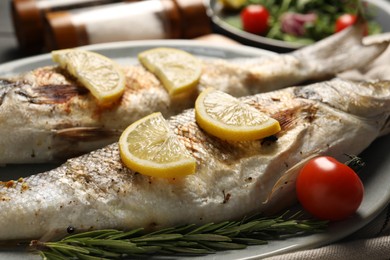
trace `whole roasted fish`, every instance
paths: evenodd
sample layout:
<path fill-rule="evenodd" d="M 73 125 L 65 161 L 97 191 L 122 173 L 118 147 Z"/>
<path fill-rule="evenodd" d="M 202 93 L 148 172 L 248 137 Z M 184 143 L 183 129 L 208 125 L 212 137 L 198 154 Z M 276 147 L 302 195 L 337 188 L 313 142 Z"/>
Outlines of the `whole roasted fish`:
<path fill-rule="evenodd" d="M 155 111 L 159 111 L 168 117 L 193 106 L 197 93 L 192 93 L 175 98 L 171 98 L 156 77 L 140 66 L 124 67 L 127 79 L 126 91 L 120 101 L 108 109 L 103 109 L 98 106 L 91 94 L 64 71 L 57 67 L 48 67 L 38 68 L 19 77 L 0 80 L 0 146 L 0 164 L 23 163 L 32 163 L 58 161 L 96 149 L 115 141 L 124 128 L 136 120 Z M 357 26 L 308 47 L 289 54 L 258 58 L 241 63 L 231 63 L 221 60 L 203 61 L 204 68 L 198 88 L 200 90 L 210 86 L 236 96 L 243 96 L 277 89 L 309 80 L 321 79 L 349 69 L 362 67 L 371 61 L 385 50 L 387 43 L 380 43 L 367 46 L 362 46 L 362 26 Z"/>
<path fill-rule="evenodd" d="M 344 154 L 358 154 L 371 144 L 376 138 L 390 133 L 390 82 L 360 83 L 338 80 L 334 80 L 302 87 L 292 87 L 276 91 L 241 98 L 242 101 L 271 116 L 280 122 L 282 130 L 272 139 L 241 142 L 227 142 L 211 136 L 200 129 L 195 121 L 194 110 L 190 109 L 169 119 L 169 124 L 197 161 L 197 173 L 182 178 L 170 179 L 148 177 L 132 171 L 121 163 L 117 143 L 68 161 L 58 168 L 14 182 L 5 182 L 0 189 L 0 240 L 19 239 L 38 239 L 46 235 L 65 231 L 69 225 L 79 231 L 84 230 L 110 228 L 125 229 L 141 227 L 154 228 L 191 223 L 206 223 L 238 218 L 257 212 L 263 213 L 277 210 L 287 206 L 290 200 L 295 193 L 292 189 L 296 174 L 304 162 L 316 155 L 324 154 L 342 159 Z"/>

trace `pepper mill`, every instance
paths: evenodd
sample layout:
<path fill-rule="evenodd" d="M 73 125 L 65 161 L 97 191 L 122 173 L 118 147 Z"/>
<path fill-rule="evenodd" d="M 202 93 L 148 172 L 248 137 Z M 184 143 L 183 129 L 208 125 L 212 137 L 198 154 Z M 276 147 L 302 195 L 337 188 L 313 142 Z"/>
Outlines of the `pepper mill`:
<path fill-rule="evenodd" d="M 79 8 L 94 6 L 118 2 L 122 2 L 124 0 L 12 0 L 11 5 L 11 12 L 13 20 L 13 25 L 20 48 L 27 53 L 31 54 L 41 52 L 44 48 L 44 22 L 45 14 L 49 12 Z"/>
<path fill-rule="evenodd" d="M 46 14 L 45 24 L 46 32 L 46 45 L 48 50 L 68 48 L 84 45 L 118 41 L 157 39 L 176 39 L 181 38 L 188 39 L 210 33 L 211 29 L 210 23 L 203 0 L 149 0 L 130 3 L 126 2 L 115 3 L 102 6 L 75 9 L 52 12 Z"/>

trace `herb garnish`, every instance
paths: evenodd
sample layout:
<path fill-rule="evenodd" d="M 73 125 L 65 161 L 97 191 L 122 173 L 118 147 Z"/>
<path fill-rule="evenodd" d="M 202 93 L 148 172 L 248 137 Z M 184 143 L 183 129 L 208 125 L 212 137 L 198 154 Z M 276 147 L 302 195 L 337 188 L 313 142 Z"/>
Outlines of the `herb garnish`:
<path fill-rule="evenodd" d="M 256 216 L 240 221 L 227 221 L 219 223 L 210 223 L 202 226 L 190 225 L 168 228 L 146 234 L 142 228 L 129 231 L 121 231 L 112 229 L 92 231 L 70 235 L 57 242 L 43 242 L 35 240 L 31 242 L 31 246 L 40 253 L 43 259 L 112 259 L 126 257 L 135 257 L 147 254 L 170 255 L 203 255 L 212 254 L 218 251 L 243 249 L 250 245 L 257 245 L 268 244 L 266 241 L 323 232 L 327 226 L 327 222 L 308 218 L 302 218 L 302 213 L 297 213 L 290 216 L 286 213 L 274 218 L 268 218 Z"/>

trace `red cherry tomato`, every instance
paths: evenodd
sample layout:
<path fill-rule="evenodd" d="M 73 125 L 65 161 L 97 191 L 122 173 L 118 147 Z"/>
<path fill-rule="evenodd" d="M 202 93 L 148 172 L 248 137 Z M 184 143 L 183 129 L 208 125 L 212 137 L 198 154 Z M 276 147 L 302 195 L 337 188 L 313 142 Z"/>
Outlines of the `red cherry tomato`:
<path fill-rule="evenodd" d="M 240 14 L 241 19 L 243 27 L 244 30 L 251 33 L 258 34 L 263 34 L 267 31 L 268 27 L 269 12 L 268 11 L 264 6 L 260 5 L 249 5 L 242 10 Z"/>
<path fill-rule="evenodd" d="M 344 14 L 340 16 L 339 16 L 336 21 L 335 28 L 335 32 L 339 32 L 348 27 L 352 25 L 356 22 L 356 16 L 351 14 Z"/>
<path fill-rule="evenodd" d="M 311 160 L 303 167 L 298 176 L 296 182 L 296 190 L 298 199 L 304 209 L 319 219 L 335 221 L 344 219 L 356 212 L 362 201 L 364 192 L 364 187 L 359 177 L 351 168 L 331 157 L 321 156 Z"/>

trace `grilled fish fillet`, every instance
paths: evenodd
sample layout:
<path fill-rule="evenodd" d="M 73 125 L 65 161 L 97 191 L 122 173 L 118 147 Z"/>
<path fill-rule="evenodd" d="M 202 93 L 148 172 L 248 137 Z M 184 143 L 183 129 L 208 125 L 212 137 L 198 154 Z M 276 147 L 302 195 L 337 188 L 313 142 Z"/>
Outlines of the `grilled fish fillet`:
<path fill-rule="evenodd" d="M 197 173 L 182 178 L 170 179 L 153 178 L 132 171 L 121 163 L 117 142 L 93 152 L 69 160 L 58 168 L 26 178 L 14 183 L 4 183 L 0 190 L 0 240 L 19 239 L 38 239 L 47 235 L 65 231 L 69 225 L 81 230 L 112 228 L 125 229 L 140 227 L 155 228 L 190 223 L 206 223 L 238 218 L 257 212 L 267 213 L 288 206 L 288 200 L 282 199 L 294 196 L 292 189 L 295 175 L 304 162 L 316 155 L 323 154 L 345 160 L 344 153 L 359 154 L 377 138 L 390 133 L 390 82 L 363 83 L 336 80 L 300 87 L 292 87 L 276 91 L 240 98 L 246 103 L 278 120 L 282 128 L 275 138 L 244 142 L 227 142 L 211 136 L 202 131 L 195 122 L 194 110 L 190 109 L 169 119 L 169 124 L 197 162 Z"/>
<path fill-rule="evenodd" d="M 203 61 L 204 68 L 197 92 L 172 99 L 155 76 L 140 66 L 126 67 L 127 87 L 122 99 L 109 109 L 103 109 L 98 106 L 92 96 L 71 77 L 57 67 L 49 67 L 39 68 L 16 78 L 0 80 L 0 137 L 0 164 L 53 162 L 58 161 L 100 148 L 115 141 L 124 128 L 136 120 L 155 111 L 160 111 L 166 116 L 174 115 L 193 106 L 198 91 L 210 86 L 236 96 L 241 96 L 274 90 L 309 80 L 315 80 L 334 75 L 345 70 L 362 67 L 371 61 L 385 50 L 387 43 L 379 43 L 366 46 L 362 46 L 362 27 L 358 25 L 310 46 L 289 54 L 258 58 L 242 62 L 229 62 L 221 60 Z"/>

